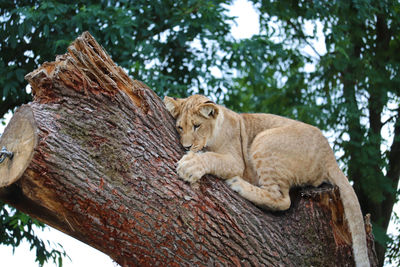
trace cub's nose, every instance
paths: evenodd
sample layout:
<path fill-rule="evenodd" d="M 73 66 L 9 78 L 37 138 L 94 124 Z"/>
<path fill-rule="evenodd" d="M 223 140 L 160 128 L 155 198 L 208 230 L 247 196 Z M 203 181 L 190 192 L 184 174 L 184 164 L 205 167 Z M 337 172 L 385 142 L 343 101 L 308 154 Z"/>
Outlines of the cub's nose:
<path fill-rule="evenodd" d="M 191 150 L 189 149 L 193 146 L 191 145 L 187 146 L 184 146 L 185 150 Z"/>

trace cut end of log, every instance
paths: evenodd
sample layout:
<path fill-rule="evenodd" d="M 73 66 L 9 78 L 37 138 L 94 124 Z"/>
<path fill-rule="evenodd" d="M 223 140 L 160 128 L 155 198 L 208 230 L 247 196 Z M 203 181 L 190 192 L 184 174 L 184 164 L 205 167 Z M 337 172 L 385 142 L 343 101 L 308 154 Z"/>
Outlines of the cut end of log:
<path fill-rule="evenodd" d="M 31 109 L 26 105 L 19 108 L 15 113 L 5 130 L 0 140 L 0 147 L 6 147 L 7 150 L 13 153 L 12 159 L 6 158 L 0 165 L 0 188 L 8 186 L 17 181 L 22 175 L 30 163 L 37 143 L 37 138 L 36 127 Z"/>
<path fill-rule="evenodd" d="M 58 56 L 54 62 L 45 62 L 42 66 L 25 76 L 25 79 L 31 84 L 34 100 L 43 103 L 54 102 L 58 102 L 62 95 L 61 91 L 68 89 L 77 90 L 86 96 L 89 92 L 96 94 L 101 93 L 112 97 L 119 91 L 125 92 L 137 106 L 141 106 L 141 99 L 136 96 L 138 95 L 133 93 L 135 89 L 135 83 L 127 74 L 124 70 L 115 64 L 107 53 L 97 42 L 89 32 L 85 32 L 68 47 L 68 51 L 65 55 Z"/>

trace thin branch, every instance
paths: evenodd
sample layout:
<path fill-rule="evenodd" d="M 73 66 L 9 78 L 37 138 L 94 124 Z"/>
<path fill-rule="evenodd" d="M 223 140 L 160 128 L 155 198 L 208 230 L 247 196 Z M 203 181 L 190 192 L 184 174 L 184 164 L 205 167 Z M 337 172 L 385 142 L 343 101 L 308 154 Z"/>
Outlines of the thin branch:
<path fill-rule="evenodd" d="M 394 120 L 398 115 L 394 115 L 392 116 L 391 116 L 386 120 L 382 123 L 382 127 L 383 126 L 390 122 Z"/>
<path fill-rule="evenodd" d="M 307 39 L 307 38 L 301 28 L 300 28 L 292 22 L 290 20 L 288 21 L 287 21 L 289 25 L 293 27 L 298 34 L 301 39 L 309 46 L 311 47 L 311 48 L 318 57 L 321 58 L 321 56 L 320 54 L 315 48 Z"/>

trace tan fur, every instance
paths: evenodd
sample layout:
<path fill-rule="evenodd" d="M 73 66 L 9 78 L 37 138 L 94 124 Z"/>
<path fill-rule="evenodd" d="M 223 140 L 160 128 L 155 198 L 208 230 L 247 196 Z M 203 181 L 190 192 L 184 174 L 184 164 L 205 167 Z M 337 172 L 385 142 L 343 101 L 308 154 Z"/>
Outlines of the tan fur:
<path fill-rule="evenodd" d="M 353 189 L 345 176 L 338 167 L 336 160 L 327 140 L 317 128 L 301 122 L 270 114 L 238 114 L 222 106 L 212 103 L 206 96 L 195 95 L 184 99 L 175 99 L 165 96 L 164 101 L 167 108 L 176 120 L 176 126 L 181 138 L 181 144 L 190 151 L 178 162 L 177 172 L 182 179 L 192 183 L 198 181 L 204 174 L 211 174 L 225 180 L 228 185 L 235 191 L 258 206 L 272 210 L 287 210 L 290 206 L 289 188 L 296 185 L 309 185 L 318 186 L 324 182 L 331 182 L 339 187 L 345 210 L 345 214 L 353 239 L 353 250 L 355 257 L 356 266 L 369 266 L 369 262 L 366 244 L 366 237 L 363 219 L 359 204 Z"/>

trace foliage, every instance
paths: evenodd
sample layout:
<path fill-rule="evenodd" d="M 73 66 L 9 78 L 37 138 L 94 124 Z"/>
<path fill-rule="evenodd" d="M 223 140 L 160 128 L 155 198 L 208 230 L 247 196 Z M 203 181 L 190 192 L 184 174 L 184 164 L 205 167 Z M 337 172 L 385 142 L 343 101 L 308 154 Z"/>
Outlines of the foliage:
<path fill-rule="evenodd" d="M 352 179 L 364 213 L 370 213 L 372 217 L 379 261 L 382 266 L 388 238 L 385 234 L 396 198 L 400 172 L 400 120 L 399 116 L 400 78 L 399 68 L 400 64 L 400 3 L 396 1 L 372 1 L 364 0 L 342 1 L 284 1 L 252 0 L 260 14 L 260 35 L 234 44 L 224 60 L 227 66 L 235 69 L 239 75 L 233 80 L 224 103 L 243 111 L 271 112 L 300 119 L 318 126 L 331 135 L 335 149 L 344 155 L 340 158 L 350 179 Z M 325 46 L 321 48 L 313 47 L 318 37 Z M 315 68 L 310 67 L 309 63 L 315 64 Z"/>
<path fill-rule="evenodd" d="M 68 1 L 39 1 L 16 0 L 12 1 L 0 1 L 0 23 L 2 30 L 0 34 L 0 100 L 0 118 L 10 109 L 28 101 L 31 97 L 23 89 L 27 85 L 23 75 L 33 70 L 41 63 L 54 60 L 54 54 L 64 54 L 68 45 L 83 31 L 89 31 L 105 48 L 119 65 L 125 68 L 137 79 L 147 81 L 149 86 L 158 90 L 160 94 L 188 95 L 196 88 L 205 93 L 215 89 L 205 86 L 214 80 L 207 70 L 216 62 L 217 41 L 229 33 L 229 18 L 224 11 L 223 4 L 230 4 L 229 0 L 192 1 L 188 0 L 176 1 L 172 0 L 154 1 L 143 0 L 133 1 L 77 1 L 73 4 Z"/>
<path fill-rule="evenodd" d="M 3 203 L 0 202 L 2 208 L 0 211 L 0 239 L 2 244 L 12 246 L 14 249 L 24 240 L 31 244 L 30 249 L 36 249 L 36 260 L 40 267 L 50 259 L 59 266 L 62 266 L 63 257 L 67 256 L 61 245 L 59 243 L 60 250 L 54 248 L 50 250 L 46 244 L 34 234 L 33 228 L 35 225 L 37 229 L 43 229 L 46 225 L 36 220 L 31 218 L 27 215 L 18 211 L 11 207 L 5 207 Z"/>
<path fill-rule="evenodd" d="M 300 51 L 285 49 L 284 44 L 271 41 L 270 37 L 263 35 L 259 35 L 232 44 L 228 54 L 224 61 L 231 68 L 239 70 L 239 74 L 231 80 L 230 88 L 227 92 L 224 103 L 235 110 L 239 110 L 243 112 L 261 112 L 278 114 L 289 117 L 294 117 L 302 121 L 313 123 L 315 118 L 320 118 L 320 110 L 309 106 L 305 107 L 302 90 L 307 89 L 306 78 L 307 74 L 303 70 L 306 61 L 301 54 Z M 310 103 L 314 100 L 310 95 Z"/>

